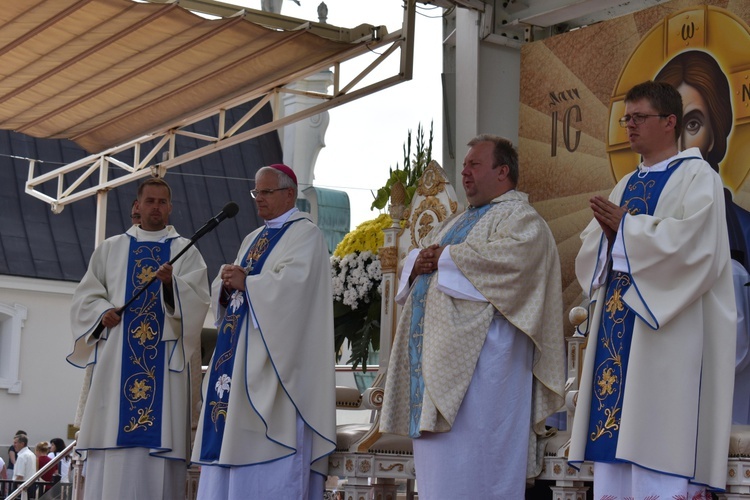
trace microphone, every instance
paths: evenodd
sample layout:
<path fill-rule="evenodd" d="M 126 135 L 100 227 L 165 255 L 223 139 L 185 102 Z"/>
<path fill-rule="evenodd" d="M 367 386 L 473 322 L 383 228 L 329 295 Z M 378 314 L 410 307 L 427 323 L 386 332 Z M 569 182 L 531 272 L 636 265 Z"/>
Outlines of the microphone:
<path fill-rule="evenodd" d="M 230 200 L 216 216 L 212 218 L 191 237 L 191 241 L 196 241 L 203 236 L 214 229 L 220 222 L 227 218 L 232 218 L 239 212 L 239 207 L 237 203 Z"/>
<path fill-rule="evenodd" d="M 171 265 L 176 261 L 203 236 L 212 230 L 222 221 L 227 218 L 232 218 L 239 212 L 239 205 L 235 202 L 230 200 L 223 208 L 219 214 L 212 218 L 190 238 L 190 242 L 174 257 L 167 263 Z M 114 311 L 121 317 L 126 308 L 157 280 L 155 275 L 145 285 L 138 289 L 134 295 L 121 307 Z M 94 338 L 98 339 L 104 329 L 104 325 L 100 322 L 95 329 L 92 334 Z"/>

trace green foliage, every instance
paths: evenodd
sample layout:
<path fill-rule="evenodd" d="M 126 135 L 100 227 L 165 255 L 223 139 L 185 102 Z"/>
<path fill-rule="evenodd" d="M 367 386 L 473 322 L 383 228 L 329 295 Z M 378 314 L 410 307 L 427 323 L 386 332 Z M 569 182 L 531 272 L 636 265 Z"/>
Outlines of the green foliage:
<path fill-rule="evenodd" d="M 425 143 L 424 131 L 420 122 L 416 136 L 416 151 L 412 156 L 412 130 L 408 131 L 407 141 L 403 146 L 403 169 L 399 169 L 399 163 L 396 164 L 396 169 L 389 168 L 389 177 L 385 185 L 378 190 L 371 206 L 372 210 L 376 209 L 381 210 L 385 208 L 388 203 L 392 185 L 398 181 L 402 183 L 406 190 L 406 205 L 410 203 L 416 190 L 417 183 L 425 168 L 432 159 L 433 125 L 431 121 L 429 139 Z"/>
<path fill-rule="evenodd" d="M 344 341 L 348 341 L 351 351 L 351 356 L 347 363 L 352 364 L 352 369 L 356 370 L 361 362 L 363 372 L 367 372 L 367 364 L 369 353 L 380 349 L 380 324 L 381 302 L 379 293 L 373 295 L 373 300 L 364 307 L 353 309 L 338 301 L 334 301 L 334 318 L 335 352 L 340 353 Z"/>

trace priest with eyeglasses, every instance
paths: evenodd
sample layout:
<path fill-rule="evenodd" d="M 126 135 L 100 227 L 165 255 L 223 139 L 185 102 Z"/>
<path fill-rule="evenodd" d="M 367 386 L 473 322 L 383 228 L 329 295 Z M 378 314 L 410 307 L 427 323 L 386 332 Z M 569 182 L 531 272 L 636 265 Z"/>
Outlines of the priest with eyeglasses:
<path fill-rule="evenodd" d="M 297 179 L 292 169 L 282 163 L 258 169 L 251 195 L 265 224 L 245 237 L 234 263 L 223 265 L 212 286 L 212 305 L 217 320 L 218 340 L 203 383 L 203 403 L 193 449 L 193 461 L 202 464 L 198 500 L 237 500 L 251 498 L 322 500 L 328 468 L 328 456 L 335 449 L 335 373 L 332 286 L 328 249 L 321 230 L 311 221 L 310 215 L 296 209 Z"/>
<path fill-rule="evenodd" d="M 681 94 L 669 84 L 648 81 L 633 87 L 625 97 L 625 115 L 619 122 L 626 130 L 631 149 L 642 157 L 641 163 L 618 183 L 608 197 L 596 195 L 589 200 L 593 219 L 581 235 L 582 246 L 576 260 L 576 276 L 592 302 L 587 345 L 572 433 L 569 461 L 575 467 L 585 460 L 594 462 L 594 498 L 708 498 L 706 489 L 721 490 L 725 488 L 734 378 L 736 314 L 722 180 L 701 155 L 698 147 L 678 152 L 683 110 Z"/>

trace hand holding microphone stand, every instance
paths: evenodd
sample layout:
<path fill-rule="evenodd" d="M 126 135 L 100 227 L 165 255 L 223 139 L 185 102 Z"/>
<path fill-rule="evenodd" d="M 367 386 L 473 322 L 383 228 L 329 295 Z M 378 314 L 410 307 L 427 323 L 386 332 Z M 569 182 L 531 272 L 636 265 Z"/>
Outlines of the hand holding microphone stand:
<path fill-rule="evenodd" d="M 239 212 L 239 206 L 233 201 L 229 201 L 216 216 L 210 219 L 190 238 L 190 242 L 176 255 L 167 263 L 172 265 L 190 248 L 202 237 L 214 229 L 222 221 L 227 218 L 232 218 Z M 131 304 L 158 279 L 154 275 L 144 286 L 140 287 L 134 295 L 121 307 L 114 312 L 120 317 L 127 307 Z M 100 321 L 92 334 L 94 338 L 98 339 L 105 327 Z"/>

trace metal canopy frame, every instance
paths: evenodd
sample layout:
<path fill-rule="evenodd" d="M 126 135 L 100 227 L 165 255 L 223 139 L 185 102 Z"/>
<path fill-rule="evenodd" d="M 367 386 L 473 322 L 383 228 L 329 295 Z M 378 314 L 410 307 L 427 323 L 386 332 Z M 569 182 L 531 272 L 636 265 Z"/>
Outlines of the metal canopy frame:
<path fill-rule="evenodd" d="M 53 212 L 60 213 L 66 205 L 93 195 L 99 196 L 96 242 L 103 240 L 106 208 L 106 191 L 148 176 L 162 176 L 171 168 L 232 146 L 402 82 L 412 79 L 414 44 L 413 40 L 416 0 L 405 0 L 404 20 L 401 30 L 381 36 L 377 27 L 365 39 L 351 48 L 302 71 L 286 75 L 266 86 L 216 104 L 211 108 L 141 137 L 45 173 L 40 173 L 37 159 L 30 159 L 26 193 L 49 204 Z M 329 68 L 333 73 L 333 86 L 329 93 L 308 92 L 291 89 L 285 86 Z M 318 104 L 287 116 L 279 117 L 280 97 L 284 94 L 296 94 L 319 100 Z M 227 11 L 227 6 L 206 0 L 180 0 L 181 7 L 222 16 L 240 15 L 247 16 L 246 11 Z M 400 50 L 399 72 L 394 75 L 360 88 L 356 87 L 373 71 Z M 377 49 L 385 49 L 375 60 L 344 83 L 341 73 L 341 64 Z M 252 128 L 242 128 L 268 102 L 275 104 L 273 122 Z M 200 134 L 185 130 L 188 126 L 218 115 L 219 128 L 215 136 Z M 264 13 L 252 21 L 266 25 L 290 30 L 289 18 L 274 14 Z M 257 103 L 237 123 L 226 123 L 227 111 L 257 99 Z M 189 137 L 197 141 L 199 147 L 178 155 L 175 146 L 179 136 Z M 309 29 L 323 30 L 330 29 L 319 23 L 306 23 L 296 28 L 299 33 Z M 56 183 L 55 196 L 50 196 L 40 190 L 41 186 Z M 121 168 L 126 174 L 111 179 L 108 170 L 112 167 Z M 96 179 L 93 187 L 81 188 L 88 179 Z M 116 156 L 125 152 L 132 162 L 123 161 Z"/>

